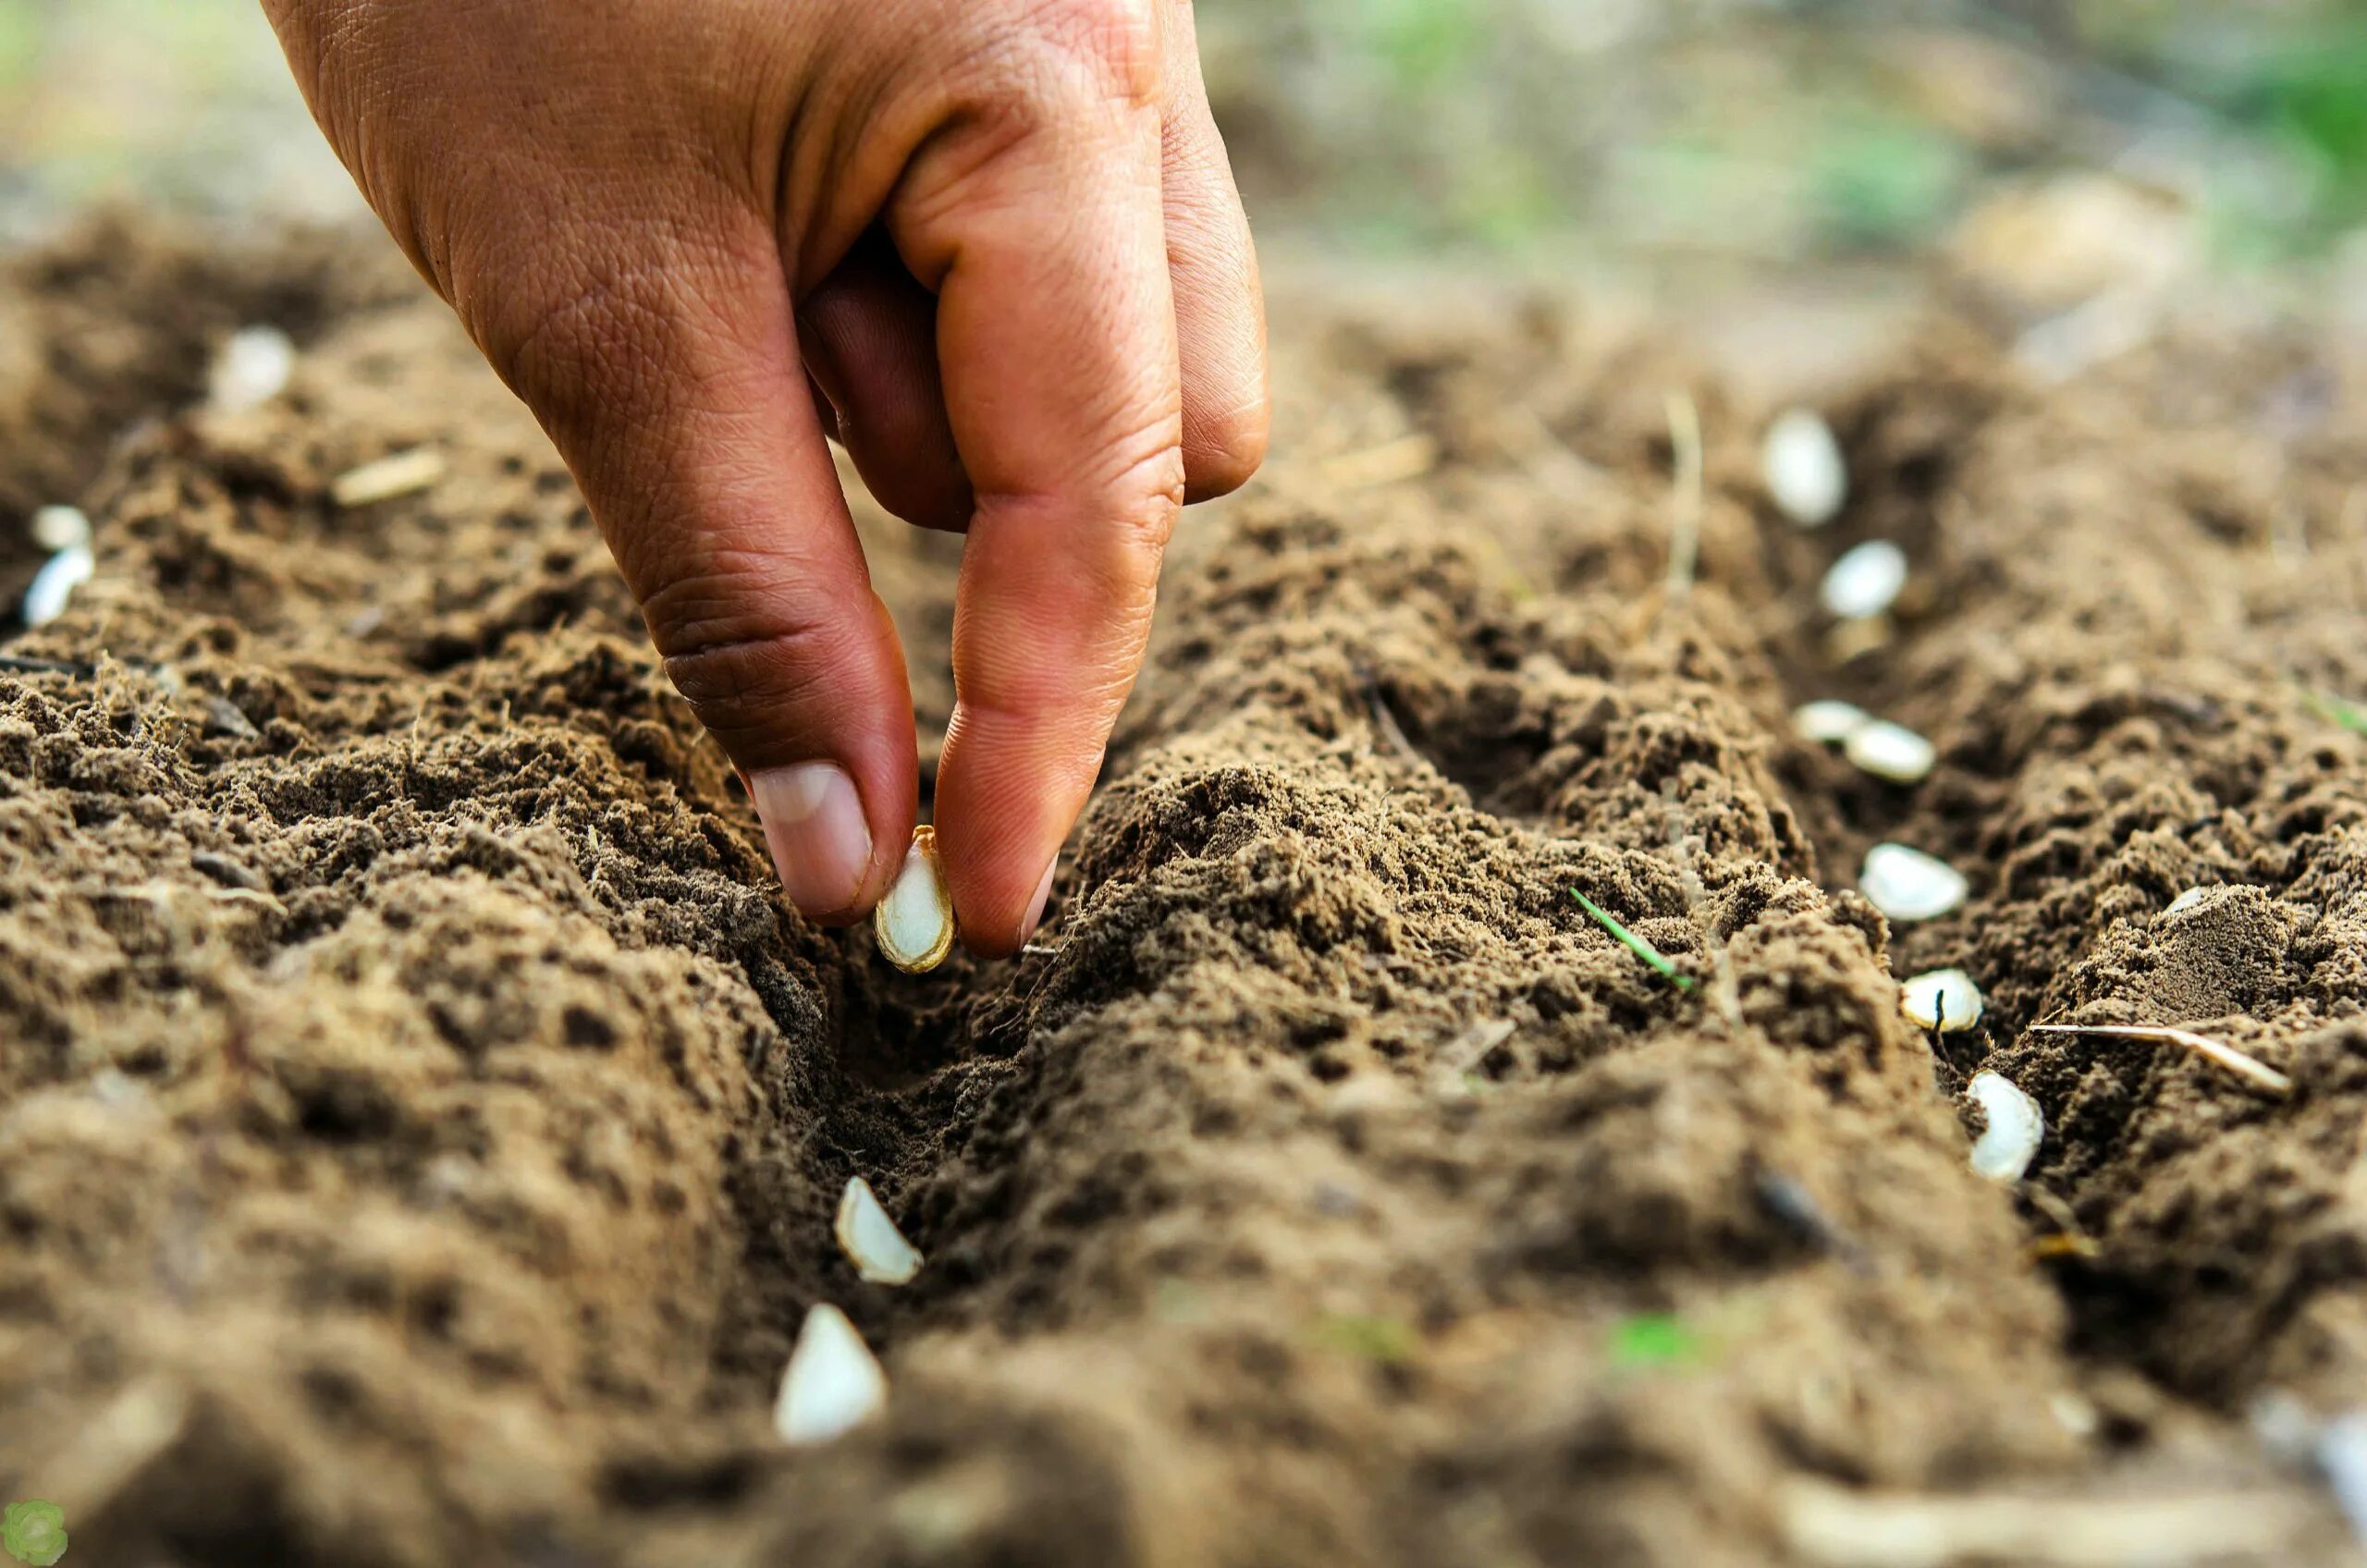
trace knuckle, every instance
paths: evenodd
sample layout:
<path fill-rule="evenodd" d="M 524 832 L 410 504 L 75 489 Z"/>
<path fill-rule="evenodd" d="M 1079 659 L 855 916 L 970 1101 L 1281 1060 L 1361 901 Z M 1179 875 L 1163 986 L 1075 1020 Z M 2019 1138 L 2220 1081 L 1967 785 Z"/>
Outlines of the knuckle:
<path fill-rule="evenodd" d="M 754 741 L 779 733 L 786 720 L 809 707 L 817 694 L 839 689 L 846 659 L 830 630 L 819 624 L 753 626 L 717 601 L 724 590 L 712 586 L 656 596 L 644 609 L 665 657 L 666 674 L 702 724 L 730 749 L 737 741 Z"/>
<path fill-rule="evenodd" d="M 1020 25 L 1001 33 L 981 55 L 998 95 L 1030 104 L 1061 104 L 1086 97 L 1131 107 L 1157 106 L 1163 90 L 1161 0 L 1036 0 Z"/>

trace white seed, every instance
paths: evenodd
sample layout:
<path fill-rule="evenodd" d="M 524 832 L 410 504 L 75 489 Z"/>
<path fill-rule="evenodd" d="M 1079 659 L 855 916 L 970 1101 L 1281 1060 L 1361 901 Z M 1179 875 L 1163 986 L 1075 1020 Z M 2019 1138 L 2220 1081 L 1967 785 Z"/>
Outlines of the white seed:
<path fill-rule="evenodd" d="M 819 1302 L 808 1311 L 784 1375 L 775 1411 L 775 1428 L 783 1441 L 798 1446 L 827 1443 L 882 1414 L 888 1400 L 886 1374 L 850 1320 L 837 1306 Z"/>
<path fill-rule="evenodd" d="M 1973 980 L 1962 969 L 1946 969 L 1916 975 L 1902 985 L 1902 1011 L 1922 1029 L 1953 1032 L 1969 1029 L 1981 1019 L 1983 1010 L 1983 995 Z"/>
<path fill-rule="evenodd" d="M 2165 915 L 2177 915 L 2198 907 L 2204 901 L 2207 890 L 2200 887 L 2188 889 L 2177 896 L 2164 912 Z"/>
<path fill-rule="evenodd" d="M 1962 874 L 1934 857 L 1904 845 L 1883 842 L 1868 851 L 1859 876 L 1859 889 L 1883 913 L 1894 920 L 1910 922 L 1935 919 L 1957 908 L 1968 895 L 1968 883 Z"/>
<path fill-rule="evenodd" d="M 91 580 L 95 570 L 94 557 L 87 545 L 77 545 L 59 551 L 44 563 L 27 588 L 21 602 L 20 615 L 27 628 L 37 628 L 52 622 L 64 613 L 74 591 Z"/>
<path fill-rule="evenodd" d="M 338 476 L 331 485 L 331 496 L 339 508 L 354 508 L 399 497 L 431 487 L 444 477 L 448 465 L 441 452 L 423 447 L 400 452 L 363 465 Z"/>
<path fill-rule="evenodd" d="M 923 1255 L 909 1243 L 877 1197 L 865 1178 L 859 1176 L 850 1179 L 837 1211 L 834 1232 L 840 1245 L 865 1282 L 899 1285 L 910 1282 L 923 1264 Z"/>
<path fill-rule="evenodd" d="M 1776 419 L 1767 431 L 1762 452 L 1762 477 L 1772 499 L 1789 519 L 1806 529 L 1823 526 L 1838 514 L 1848 498 L 1847 461 L 1827 422 L 1812 410 L 1792 409 Z"/>
<path fill-rule="evenodd" d="M 914 839 L 897 880 L 875 910 L 874 929 L 878 948 L 890 962 L 908 973 L 924 973 L 939 965 L 950 951 L 954 933 L 952 908 L 940 872 L 934 828 L 926 825 L 915 827 Z"/>
<path fill-rule="evenodd" d="M 1876 540 L 1857 545 L 1837 559 L 1823 579 L 1820 592 L 1821 602 L 1830 614 L 1844 620 L 1866 619 L 1885 613 L 1895 601 L 1907 581 L 1909 564 L 1903 549 L 1889 541 Z"/>
<path fill-rule="evenodd" d="M 2009 1183 L 2019 1181 L 2030 1165 L 2044 1135 L 2043 1117 L 2034 1101 L 2013 1083 L 1995 1072 L 1984 1072 L 1975 1074 L 1966 1089 L 1968 1096 L 1982 1108 L 1988 1126 L 1970 1150 L 1969 1164 L 1974 1172 L 1993 1181 Z"/>
<path fill-rule="evenodd" d="M 29 531 L 33 541 L 42 550 L 54 553 L 89 545 L 92 535 L 92 525 L 86 514 L 78 508 L 67 505 L 48 505 L 37 508 L 31 519 Z"/>
<path fill-rule="evenodd" d="M 2327 1423 L 2313 1446 L 2314 1458 L 2356 1539 L 2367 1544 L 2367 1413 L 2347 1412 Z"/>
<path fill-rule="evenodd" d="M 1875 720 L 1862 709 L 1846 702 L 1828 699 L 1809 702 L 1794 709 L 1793 719 L 1796 730 L 1802 739 L 1817 744 L 1839 744 Z"/>
<path fill-rule="evenodd" d="M 208 403 L 219 412 L 233 413 L 247 411 L 267 403 L 286 388 L 296 364 L 296 348 L 287 334 L 274 326 L 261 325 L 243 328 L 227 339 L 215 360 L 209 377 Z"/>
<path fill-rule="evenodd" d="M 1936 748 L 1924 737 L 1889 721 L 1875 720 L 1859 727 L 1846 738 L 1845 753 L 1852 764 L 1869 775 L 1901 784 L 1914 784 L 1928 777 L 1936 764 Z"/>

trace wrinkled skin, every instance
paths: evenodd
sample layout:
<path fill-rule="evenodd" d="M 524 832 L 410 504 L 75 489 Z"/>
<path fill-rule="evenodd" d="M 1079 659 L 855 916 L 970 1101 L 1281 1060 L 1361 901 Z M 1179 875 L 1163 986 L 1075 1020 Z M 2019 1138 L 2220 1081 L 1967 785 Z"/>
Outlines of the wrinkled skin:
<path fill-rule="evenodd" d="M 677 685 L 749 780 L 789 892 L 810 917 L 842 924 L 869 911 L 900 867 L 917 810 L 916 750 L 901 650 L 870 582 L 825 441 L 839 438 L 888 508 L 919 525 L 968 531 L 952 655 L 959 698 L 938 774 L 934 812 L 963 941 L 982 954 L 1008 953 L 1033 931 L 1056 851 L 1083 804 L 1144 651 L 1161 554 L 1182 504 L 1240 485 L 1262 459 L 1267 420 L 1263 318 L 1249 234 L 1202 88 L 1186 0 L 264 0 L 310 104 L 368 200 L 503 377 L 539 416 L 578 478 Z"/>

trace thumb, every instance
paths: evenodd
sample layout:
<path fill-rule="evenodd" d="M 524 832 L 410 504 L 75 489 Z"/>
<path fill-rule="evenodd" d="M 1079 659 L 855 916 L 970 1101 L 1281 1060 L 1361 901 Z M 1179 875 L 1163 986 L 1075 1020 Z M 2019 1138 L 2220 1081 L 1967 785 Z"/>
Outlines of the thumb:
<path fill-rule="evenodd" d="M 895 631 L 871 583 L 800 360 L 789 293 L 772 239 L 754 224 L 738 241 L 688 248 L 680 226 L 656 227 L 560 269 L 564 281 L 474 313 L 457 300 L 495 364 L 537 415 L 573 471 L 679 691 L 747 779 L 787 893 L 805 915 L 828 925 L 854 921 L 879 900 L 903 859 L 916 813 L 916 751 L 909 687 Z"/>

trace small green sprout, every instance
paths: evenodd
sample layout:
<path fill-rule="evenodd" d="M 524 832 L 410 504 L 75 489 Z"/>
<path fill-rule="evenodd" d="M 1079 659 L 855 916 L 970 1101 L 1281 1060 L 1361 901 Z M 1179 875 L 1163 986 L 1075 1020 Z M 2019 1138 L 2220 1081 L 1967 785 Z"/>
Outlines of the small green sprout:
<path fill-rule="evenodd" d="M 1588 913 L 1646 963 L 1682 990 L 1689 991 L 1695 988 L 1695 981 L 1678 971 L 1673 962 L 1648 942 L 1635 935 L 1576 888 L 1570 890 L 1572 896 Z"/>
<path fill-rule="evenodd" d="M 2322 717 L 2355 734 L 2367 736 L 2367 708 L 2325 692 L 2310 691 L 2303 693 L 2308 705 Z"/>
<path fill-rule="evenodd" d="M 1397 1366 L 1412 1361 L 1419 1347 L 1419 1336 L 1412 1327 L 1401 1319 L 1379 1316 L 1335 1314 L 1320 1317 L 1310 1329 L 1313 1340 L 1326 1349 L 1383 1365 Z"/>
<path fill-rule="evenodd" d="M 1613 1366 L 1632 1370 L 1680 1367 L 1701 1361 L 1704 1347 L 1699 1335 L 1679 1317 L 1670 1314 L 1639 1314 L 1622 1320 L 1611 1332 L 1608 1352 Z"/>
<path fill-rule="evenodd" d="M 49 1568 L 62 1558 L 68 1544 L 63 1512 L 55 1503 L 36 1500 L 9 1502 L 0 1513 L 0 1544 L 11 1557 L 31 1568 Z"/>

